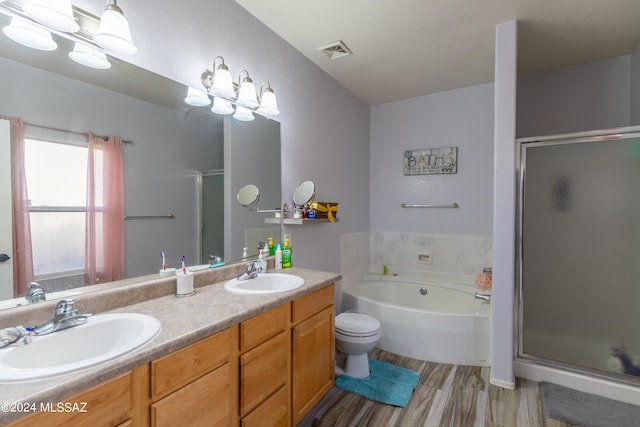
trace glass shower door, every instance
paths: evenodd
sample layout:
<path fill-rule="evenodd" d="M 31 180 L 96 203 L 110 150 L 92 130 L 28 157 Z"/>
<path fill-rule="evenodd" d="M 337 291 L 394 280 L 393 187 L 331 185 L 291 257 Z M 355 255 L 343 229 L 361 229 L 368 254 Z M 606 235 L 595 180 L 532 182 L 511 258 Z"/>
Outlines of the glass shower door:
<path fill-rule="evenodd" d="M 635 382 L 640 380 L 640 134 L 627 134 L 520 144 L 519 229 L 519 357 L 611 375 Z"/>

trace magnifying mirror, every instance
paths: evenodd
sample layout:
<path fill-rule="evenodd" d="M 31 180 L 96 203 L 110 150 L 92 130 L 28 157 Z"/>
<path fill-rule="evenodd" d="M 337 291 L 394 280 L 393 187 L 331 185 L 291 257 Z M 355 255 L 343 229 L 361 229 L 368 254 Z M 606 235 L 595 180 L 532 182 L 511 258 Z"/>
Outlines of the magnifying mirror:
<path fill-rule="evenodd" d="M 249 184 L 244 186 L 238 191 L 237 195 L 237 199 L 238 203 L 244 207 L 248 207 L 248 208 L 252 207 L 256 205 L 259 199 L 259 191 L 258 187 L 252 184 Z"/>
<path fill-rule="evenodd" d="M 293 200 L 295 204 L 299 206 L 303 206 L 312 201 L 315 195 L 315 184 L 311 181 L 303 181 L 295 190 L 293 196 Z"/>

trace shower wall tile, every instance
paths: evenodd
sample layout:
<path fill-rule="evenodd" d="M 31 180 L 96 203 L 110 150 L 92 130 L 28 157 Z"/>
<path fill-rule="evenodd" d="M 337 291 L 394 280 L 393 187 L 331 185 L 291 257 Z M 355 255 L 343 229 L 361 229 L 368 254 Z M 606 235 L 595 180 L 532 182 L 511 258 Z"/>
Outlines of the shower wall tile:
<path fill-rule="evenodd" d="M 473 275 L 492 265 L 492 236 L 418 233 L 372 231 L 366 232 L 346 234 L 341 237 L 341 272 L 344 276 L 370 265 L 379 266 L 386 264 L 391 270 L 395 267 L 417 270 Z M 431 265 L 417 262 L 418 254 L 431 254 Z"/>
<path fill-rule="evenodd" d="M 341 272 L 348 272 L 353 271 L 368 265 L 370 258 L 370 232 L 360 232 L 358 233 L 351 233 L 342 235 L 340 239 L 340 268 Z"/>

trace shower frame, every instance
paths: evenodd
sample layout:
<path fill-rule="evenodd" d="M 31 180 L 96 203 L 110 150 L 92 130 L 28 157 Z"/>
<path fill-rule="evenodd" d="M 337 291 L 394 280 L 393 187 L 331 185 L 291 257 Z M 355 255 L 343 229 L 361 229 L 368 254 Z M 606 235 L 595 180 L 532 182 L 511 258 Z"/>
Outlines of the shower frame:
<path fill-rule="evenodd" d="M 625 375 L 570 363 L 563 361 L 525 353 L 523 346 L 524 323 L 523 278 L 523 244 L 524 210 L 524 190 L 526 174 L 526 149 L 530 148 L 546 146 L 595 142 L 617 141 L 634 138 L 640 138 L 640 126 L 633 126 L 592 131 L 536 137 L 517 138 L 516 143 L 516 262 L 515 267 L 516 279 L 514 320 L 516 325 L 515 331 L 514 350 L 516 364 L 527 367 L 538 366 L 544 369 L 548 367 L 550 372 L 556 370 L 565 371 L 575 378 L 584 376 L 605 382 L 611 382 L 635 389 L 639 386 L 638 380 Z"/>

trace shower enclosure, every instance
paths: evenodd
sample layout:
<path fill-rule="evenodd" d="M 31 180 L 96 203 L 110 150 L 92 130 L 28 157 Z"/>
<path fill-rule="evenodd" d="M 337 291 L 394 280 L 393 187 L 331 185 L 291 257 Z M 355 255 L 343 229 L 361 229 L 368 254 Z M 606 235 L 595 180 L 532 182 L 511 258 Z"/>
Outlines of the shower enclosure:
<path fill-rule="evenodd" d="M 598 132 L 519 140 L 518 231 L 518 357 L 524 359 L 640 386 L 640 127 L 615 130 L 609 133 Z"/>

